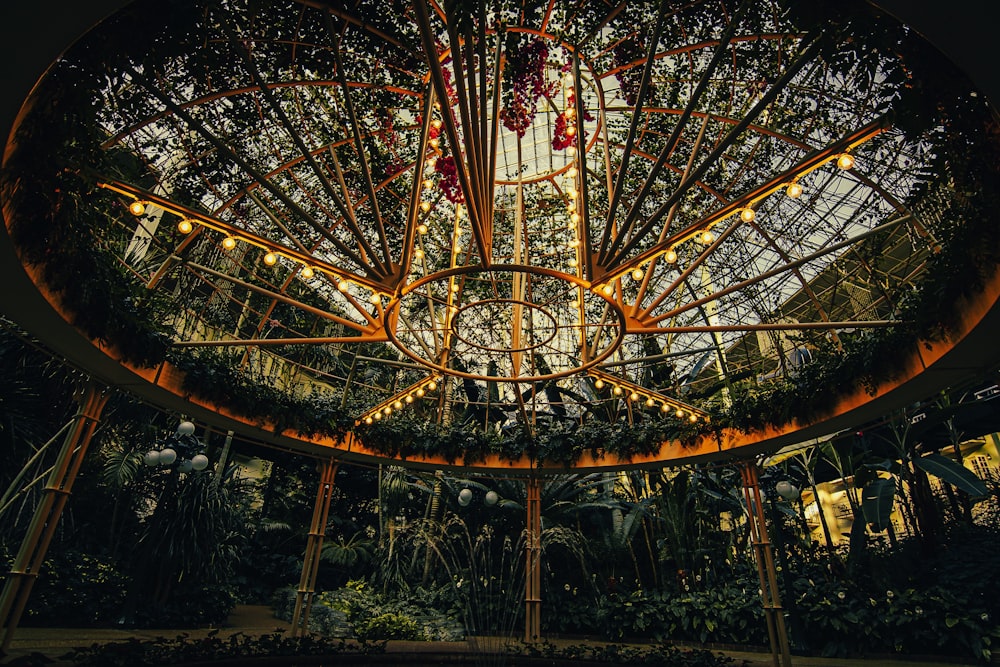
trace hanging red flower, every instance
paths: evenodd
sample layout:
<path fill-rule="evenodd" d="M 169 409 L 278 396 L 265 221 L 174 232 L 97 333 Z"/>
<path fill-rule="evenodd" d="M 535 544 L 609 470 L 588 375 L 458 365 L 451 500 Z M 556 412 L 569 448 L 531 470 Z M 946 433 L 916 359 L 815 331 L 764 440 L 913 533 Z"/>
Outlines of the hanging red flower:
<path fill-rule="evenodd" d="M 548 48 L 542 40 L 534 38 L 521 48 L 508 48 L 508 61 L 504 76 L 504 105 L 501 114 L 504 127 L 522 137 L 533 120 L 537 110 L 537 100 L 550 91 L 546 83 L 545 71 L 548 54 Z"/>
<path fill-rule="evenodd" d="M 446 199 L 453 203 L 465 203 L 464 193 L 461 189 L 458 178 L 457 169 L 454 158 L 450 156 L 438 158 L 435 164 L 435 170 L 440 176 L 439 185 Z"/>
<path fill-rule="evenodd" d="M 563 112 L 557 116 L 555 124 L 554 133 L 552 141 L 553 150 L 562 150 L 573 144 L 576 135 L 568 133 L 567 130 L 570 126 L 567 112 Z"/>

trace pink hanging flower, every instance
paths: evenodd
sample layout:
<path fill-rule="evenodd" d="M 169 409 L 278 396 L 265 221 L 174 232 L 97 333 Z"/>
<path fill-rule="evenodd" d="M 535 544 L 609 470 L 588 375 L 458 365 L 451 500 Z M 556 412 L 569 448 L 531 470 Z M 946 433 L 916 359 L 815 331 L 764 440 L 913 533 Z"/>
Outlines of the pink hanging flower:
<path fill-rule="evenodd" d="M 454 158 L 450 156 L 439 158 L 435 164 L 435 170 L 440 176 L 439 185 L 446 199 L 451 202 L 456 204 L 465 202 L 465 196 L 459 184 L 457 169 Z"/>

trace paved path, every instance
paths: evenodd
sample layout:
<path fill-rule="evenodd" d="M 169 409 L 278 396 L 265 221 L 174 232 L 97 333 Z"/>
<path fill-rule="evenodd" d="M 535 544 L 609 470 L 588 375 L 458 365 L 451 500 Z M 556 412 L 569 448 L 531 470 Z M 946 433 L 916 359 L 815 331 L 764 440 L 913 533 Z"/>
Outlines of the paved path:
<path fill-rule="evenodd" d="M 0 660 L 0 665 L 15 664 L 29 654 L 41 653 L 52 660 L 49 667 L 61 667 L 70 663 L 58 659 L 73 648 L 90 646 L 95 643 L 109 643 L 125 641 L 131 638 L 152 639 L 159 637 L 173 638 L 183 633 L 194 639 L 206 635 L 215 628 L 152 630 L 122 629 L 30 628 L 17 629 L 8 654 Z M 266 606 L 241 605 L 236 607 L 224 626 L 217 629 L 220 636 L 225 637 L 234 634 L 261 635 L 280 630 L 288 631 L 291 625 L 273 616 Z M 961 664 L 970 664 L 968 660 L 943 661 L 903 660 L 880 658 L 846 660 L 803 656 L 792 656 L 792 667 L 954 667 Z M 477 653 L 473 640 L 455 642 L 425 642 L 389 641 L 385 652 L 400 654 L 400 662 L 407 661 L 403 656 L 422 655 L 433 660 L 432 654 Z M 729 650 L 712 651 L 733 657 L 732 667 L 775 667 L 770 653 Z M 607 645 L 604 641 L 566 639 L 551 642 L 557 644 L 578 645 L 582 644 Z"/>

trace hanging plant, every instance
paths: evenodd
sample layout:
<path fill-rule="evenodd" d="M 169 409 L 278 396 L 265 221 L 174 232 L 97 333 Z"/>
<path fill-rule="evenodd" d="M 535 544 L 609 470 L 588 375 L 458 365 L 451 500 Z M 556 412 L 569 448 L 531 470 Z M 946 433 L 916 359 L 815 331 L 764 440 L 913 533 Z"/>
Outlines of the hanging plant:
<path fill-rule="evenodd" d="M 574 143 L 575 136 L 575 126 L 571 124 L 570 120 L 569 113 L 564 111 L 556 119 L 552 144 L 554 150 L 564 150 Z"/>
<path fill-rule="evenodd" d="M 464 203 L 465 199 L 464 193 L 461 189 L 458 178 L 457 167 L 453 156 L 440 157 L 435 164 L 435 170 L 440 176 L 439 186 L 447 200 L 455 204 Z"/>
<path fill-rule="evenodd" d="M 627 67 L 631 64 L 644 58 L 646 53 L 636 37 L 619 42 L 612 50 L 613 60 L 613 66 L 621 69 L 616 72 L 615 77 L 619 83 L 622 96 L 629 105 L 634 106 L 638 99 L 638 94 L 641 82 L 642 68 L 638 66 Z M 651 94 L 653 89 L 651 83 L 649 93 Z"/>
<path fill-rule="evenodd" d="M 548 53 L 548 48 L 542 40 L 535 38 L 523 46 L 508 48 L 508 61 L 504 76 L 504 103 L 501 115 L 504 127 L 522 137 L 530 126 L 537 112 L 537 102 L 542 96 L 551 93 L 546 82 L 545 70 Z"/>

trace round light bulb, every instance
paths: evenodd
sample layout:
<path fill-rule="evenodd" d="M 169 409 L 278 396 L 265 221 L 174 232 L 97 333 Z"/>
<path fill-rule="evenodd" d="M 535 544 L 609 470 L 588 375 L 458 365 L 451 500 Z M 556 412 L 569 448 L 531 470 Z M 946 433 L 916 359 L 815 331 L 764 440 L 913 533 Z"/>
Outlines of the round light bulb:
<path fill-rule="evenodd" d="M 619 386 L 614 386 L 613 390 L 613 394 L 617 396 L 618 396 L 622 395 L 623 391 L 621 387 Z"/>
<path fill-rule="evenodd" d="M 208 467 L 209 461 L 208 457 L 203 454 L 198 454 L 191 458 L 192 469 L 196 471 L 200 471 L 204 470 Z"/>
<path fill-rule="evenodd" d="M 442 121 L 439 119 L 433 119 L 431 123 L 434 128 L 440 128 L 442 125 Z"/>
<path fill-rule="evenodd" d="M 847 153 L 843 153 L 838 156 L 836 161 L 837 167 L 843 170 L 847 170 L 852 169 L 855 163 L 855 160 L 852 155 Z"/>
<path fill-rule="evenodd" d="M 575 135 L 576 131 L 575 127 L 571 125 L 569 125 L 568 127 L 567 125 L 565 132 L 567 136 L 567 137 L 571 137 Z"/>
<path fill-rule="evenodd" d="M 595 387 L 599 390 L 604 388 L 605 384 L 603 380 L 601 379 L 597 379 L 594 384 L 595 384 Z"/>
<path fill-rule="evenodd" d="M 633 391 L 630 395 L 630 400 L 634 402 L 639 400 L 641 398 L 639 394 L 638 393 Z"/>
<path fill-rule="evenodd" d="M 803 193 L 803 189 L 801 185 L 796 182 L 792 182 L 787 186 L 786 191 L 786 195 L 790 198 L 796 199 L 800 197 Z"/>
<path fill-rule="evenodd" d="M 364 421 L 366 425 L 371 425 L 373 422 L 374 421 L 372 417 L 370 416 L 368 417 L 366 417 Z"/>
<path fill-rule="evenodd" d="M 700 241 L 705 245 L 711 244 L 714 240 L 714 234 L 710 230 L 706 230 L 700 234 Z"/>
<path fill-rule="evenodd" d="M 191 221 L 187 219 L 181 219 L 178 224 L 177 227 L 180 232 L 184 234 L 188 234 L 193 230 L 193 226 Z"/>
<path fill-rule="evenodd" d="M 634 268 L 631 273 L 633 280 L 638 281 L 642 279 L 644 275 L 643 269 L 639 268 Z"/>
<path fill-rule="evenodd" d="M 580 303 L 578 299 L 574 299 L 570 301 L 570 306 L 575 309 L 579 307 Z"/>
<path fill-rule="evenodd" d="M 484 504 L 488 506 L 492 506 L 496 505 L 499 499 L 497 492 L 490 490 L 485 494 L 484 499 Z"/>
<path fill-rule="evenodd" d="M 222 246 L 227 250 L 231 250 L 235 248 L 237 242 L 235 238 L 230 236 L 231 237 L 225 237 L 222 242 Z"/>
<path fill-rule="evenodd" d="M 376 292 L 371 295 L 370 299 L 371 303 L 377 305 L 381 305 L 381 296 L 380 294 Z"/>
<path fill-rule="evenodd" d="M 195 425 L 190 421 L 183 421 L 178 424 L 176 431 L 177 435 L 186 436 L 194 434 L 195 430 Z"/>
<path fill-rule="evenodd" d="M 129 204 L 129 210 L 133 215 L 138 216 L 142 215 L 145 211 L 145 203 L 139 200 L 135 200 Z"/>
<path fill-rule="evenodd" d="M 458 504 L 464 507 L 469 505 L 473 497 L 473 493 L 469 488 L 464 488 L 459 492 L 458 497 Z"/>
<path fill-rule="evenodd" d="M 269 266 L 273 266 L 277 261 L 277 256 L 274 252 L 269 252 L 264 255 L 263 262 Z"/>
<path fill-rule="evenodd" d="M 421 201 L 420 206 L 421 210 L 426 213 L 430 210 L 431 206 L 430 202 L 425 201 Z"/>
<path fill-rule="evenodd" d="M 422 184 L 424 189 L 429 189 L 433 186 L 433 182 L 429 179 L 425 179 Z"/>
<path fill-rule="evenodd" d="M 429 141 L 430 146 L 435 149 L 439 147 L 440 142 L 438 138 L 434 138 Z"/>
<path fill-rule="evenodd" d="M 603 291 L 605 295 L 610 296 L 614 293 L 614 285 L 609 283 L 610 284 L 603 286 Z"/>
<path fill-rule="evenodd" d="M 314 270 L 309 266 L 304 266 L 300 274 L 305 278 L 312 278 L 314 275 Z"/>
<path fill-rule="evenodd" d="M 159 464 L 162 465 L 169 466 L 175 462 L 177 458 L 177 454 L 175 450 L 169 447 L 162 449 L 159 453 Z"/>
<path fill-rule="evenodd" d="M 437 387 L 436 381 L 432 381 L 427 384 L 427 390 L 432 391 L 434 391 Z"/>
<path fill-rule="evenodd" d="M 156 450 L 150 450 L 145 453 L 143 457 L 143 463 L 147 466 L 153 467 L 160 464 L 160 452 Z"/>
<path fill-rule="evenodd" d="M 338 290 L 342 292 L 347 292 L 349 288 L 349 281 L 341 279 L 343 280 L 338 281 L 337 286 Z"/>
<path fill-rule="evenodd" d="M 393 403 L 393 407 L 395 410 L 399 410 L 403 408 L 403 404 L 401 400 L 397 400 Z"/>
<path fill-rule="evenodd" d="M 408 404 L 412 404 L 414 400 L 414 399 L 413 395 L 409 394 L 404 397 L 404 402 Z"/>
<path fill-rule="evenodd" d="M 376 412 L 370 417 L 374 420 L 377 421 L 382 419 L 382 415 L 381 412 Z"/>
<path fill-rule="evenodd" d="M 647 407 L 652 407 L 656 404 L 655 403 L 654 399 L 652 397 L 648 397 L 645 403 Z"/>
<path fill-rule="evenodd" d="M 568 260 L 568 266 L 573 267 L 573 268 L 577 267 L 578 263 L 577 259 L 573 258 L 572 258 Z"/>
<path fill-rule="evenodd" d="M 670 411 L 670 407 L 667 403 L 663 403 L 661 406 L 661 411 L 665 413 Z"/>
<path fill-rule="evenodd" d="M 414 252 L 414 256 L 418 259 L 422 259 L 423 258 L 425 253 L 422 249 L 418 248 L 416 248 Z"/>
<path fill-rule="evenodd" d="M 572 223 L 575 225 L 579 223 L 580 219 L 580 215 L 578 213 L 574 212 L 570 215 L 571 224 Z"/>
<path fill-rule="evenodd" d="M 572 167 L 568 170 L 567 175 L 571 178 L 575 178 L 578 174 L 579 173 L 577 168 L 576 167 Z"/>
<path fill-rule="evenodd" d="M 672 264 L 676 262 L 678 258 L 676 251 L 672 247 L 664 254 L 664 258 L 666 262 Z"/>
<path fill-rule="evenodd" d="M 692 423 L 694 423 L 698 421 L 698 419 L 697 415 L 693 414 L 692 413 L 689 417 L 689 421 Z"/>
<path fill-rule="evenodd" d="M 383 413 L 387 416 L 392 414 L 392 407 L 390 406 L 385 406 L 387 407 L 383 408 Z"/>
<path fill-rule="evenodd" d="M 422 235 L 427 233 L 428 229 L 428 228 L 426 224 L 420 224 L 417 229 L 418 233 L 422 234 Z"/>
<path fill-rule="evenodd" d="M 684 411 L 680 408 L 678 408 L 675 413 L 678 418 L 680 418 L 684 416 Z"/>
<path fill-rule="evenodd" d="M 425 394 L 425 390 L 422 388 L 418 388 L 414 393 L 418 398 L 422 398 Z"/>
<path fill-rule="evenodd" d="M 743 208 L 740 213 L 740 218 L 745 222 L 751 222 L 755 219 L 756 215 L 754 209 L 747 207 L 749 208 Z"/>

